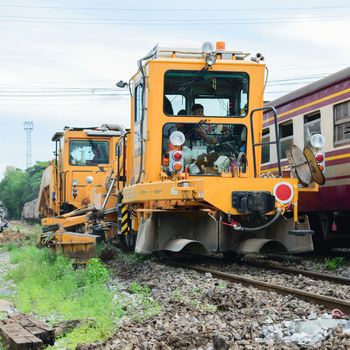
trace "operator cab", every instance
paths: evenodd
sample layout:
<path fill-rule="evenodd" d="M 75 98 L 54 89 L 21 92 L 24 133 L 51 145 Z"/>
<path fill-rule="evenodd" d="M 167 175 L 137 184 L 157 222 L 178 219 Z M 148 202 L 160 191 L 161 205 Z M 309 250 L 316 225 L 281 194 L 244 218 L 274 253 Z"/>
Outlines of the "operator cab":
<path fill-rule="evenodd" d="M 198 71 L 190 70 L 168 70 L 164 77 L 164 86 L 163 111 L 166 116 L 173 118 L 174 122 L 167 123 L 163 126 L 162 139 L 162 163 L 163 171 L 169 175 L 172 171 L 172 162 L 168 152 L 175 150 L 174 146 L 170 141 L 170 136 L 175 130 L 184 133 L 185 143 L 176 150 L 181 150 L 184 158 L 182 171 L 186 171 L 190 175 L 220 175 L 224 172 L 228 173 L 239 167 L 244 171 L 246 164 L 241 161 L 245 159 L 247 136 L 247 128 L 242 124 L 232 122 L 232 118 L 244 118 L 248 112 L 249 80 L 248 74 L 244 72 L 225 72 L 209 70 L 208 66 Z M 215 118 L 227 118 L 231 123 L 215 123 Z M 186 117 L 197 118 L 199 122 L 193 123 L 186 122 Z"/>

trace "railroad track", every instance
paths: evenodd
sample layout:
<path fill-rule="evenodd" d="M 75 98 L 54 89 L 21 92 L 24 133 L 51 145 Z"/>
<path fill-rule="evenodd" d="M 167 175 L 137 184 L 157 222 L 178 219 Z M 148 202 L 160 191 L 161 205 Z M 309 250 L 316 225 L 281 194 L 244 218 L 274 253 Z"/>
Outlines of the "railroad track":
<path fill-rule="evenodd" d="M 256 261 L 252 261 L 248 260 L 249 261 L 235 261 L 236 264 L 242 265 L 268 269 L 280 271 L 290 274 L 299 275 L 299 274 L 316 279 L 326 280 L 328 281 L 337 283 L 345 285 L 350 285 L 350 278 L 324 273 L 307 270 L 284 266 L 263 262 Z"/>
<path fill-rule="evenodd" d="M 216 263 L 220 263 L 225 264 L 233 263 L 242 266 L 247 266 L 265 269 L 280 271 L 289 274 L 297 275 L 301 275 L 315 279 L 327 281 L 344 285 L 350 285 L 350 278 L 332 274 L 324 273 L 308 270 L 300 269 L 292 267 L 289 267 L 271 263 L 265 261 L 249 260 L 234 259 L 228 260 L 224 258 L 213 256 L 207 256 L 205 260 L 210 260 Z"/>
<path fill-rule="evenodd" d="M 260 290 L 271 291 L 284 295 L 292 295 L 298 298 L 314 304 L 322 305 L 331 310 L 334 309 L 339 309 L 347 315 L 350 315 L 350 302 L 344 300 L 308 292 L 298 289 L 265 282 L 252 278 L 245 277 L 229 273 L 219 271 L 198 266 L 185 264 L 176 262 L 168 262 L 166 263 L 176 267 L 178 267 L 189 269 L 203 273 L 210 273 L 212 276 L 235 283 L 240 283 L 247 286 L 252 286 Z"/>

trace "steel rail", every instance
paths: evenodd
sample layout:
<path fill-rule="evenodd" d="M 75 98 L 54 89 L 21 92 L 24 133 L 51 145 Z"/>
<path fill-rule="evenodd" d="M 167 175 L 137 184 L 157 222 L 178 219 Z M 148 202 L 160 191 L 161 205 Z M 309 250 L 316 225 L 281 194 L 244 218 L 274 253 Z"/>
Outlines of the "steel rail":
<path fill-rule="evenodd" d="M 339 309 L 349 316 L 350 312 L 350 303 L 344 300 L 338 299 L 331 297 L 316 294 L 293 288 L 286 287 L 279 285 L 265 282 L 251 278 L 205 268 L 197 266 L 190 265 L 174 262 L 167 262 L 167 264 L 174 266 L 193 270 L 198 272 L 205 273 L 210 273 L 212 276 L 235 283 L 240 283 L 247 286 L 252 286 L 258 289 L 266 291 L 272 291 L 284 295 L 292 295 L 298 298 L 314 304 L 322 305 L 329 309 Z"/>
<path fill-rule="evenodd" d="M 318 272 L 290 267 L 284 266 L 275 265 L 268 263 L 264 262 L 250 261 L 238 261 L 234 263 L 236 263 L 239 265 L 243 265 L 255 267 L 268 269 L 282 271 L 288 273 L 297 275 L 300 274 L 309 277 L 317 279 L 326 280 L 332 282 L 334 282 L 345 285 L 350 285 L 350 278 L 329 274 Z"/>

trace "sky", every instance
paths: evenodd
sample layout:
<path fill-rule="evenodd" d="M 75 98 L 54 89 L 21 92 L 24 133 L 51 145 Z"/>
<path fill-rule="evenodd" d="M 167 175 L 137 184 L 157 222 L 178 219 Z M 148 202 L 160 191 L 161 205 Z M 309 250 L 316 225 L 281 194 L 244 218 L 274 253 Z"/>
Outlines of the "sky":
<path fill-rule="evenodd" d="M 323 1 L 319 0 L 269 1 L 248 1 L 222 0 L 216 3 L 193 0 L 162 1 L 156 0 L 141 1 L 73 0 L 20 1 L 12 0 L 0 0 L 0 179 L 7 166 L 26 167 L 26 134 L 24 128 L 24 121 L 33 121 L 31 144 L 32 162 L 52 159 L 54 147 L 51 136 L 65 126 L 98 126 L 107 122 L 129 125 L 130 102 L 128 93 L 114 86 L 118 80 L 128 81 L 138 68 L 136 62 L 158 44 L 163 47 L 200 48 L 204 41 L 225 41 L 227 49 L 254 53 L 261 52 L 269 69 L 269 78 L 264 100 L 271 100 L 344 68 L 350 65 L 350 53 L 348 36 L 350 21 L 350 2 L 346 0 Z"/>

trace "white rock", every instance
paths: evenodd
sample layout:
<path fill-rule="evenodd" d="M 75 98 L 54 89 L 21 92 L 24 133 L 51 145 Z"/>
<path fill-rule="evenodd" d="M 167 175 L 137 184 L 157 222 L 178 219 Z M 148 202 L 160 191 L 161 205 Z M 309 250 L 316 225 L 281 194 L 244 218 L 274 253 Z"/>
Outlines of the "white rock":
<path fill-rule="evenodd" d="M 313 320 L 317 319 L 317 314 L 313 312 L 311 312 L 309 316 L 306 318 L 309 320 Z"/>

